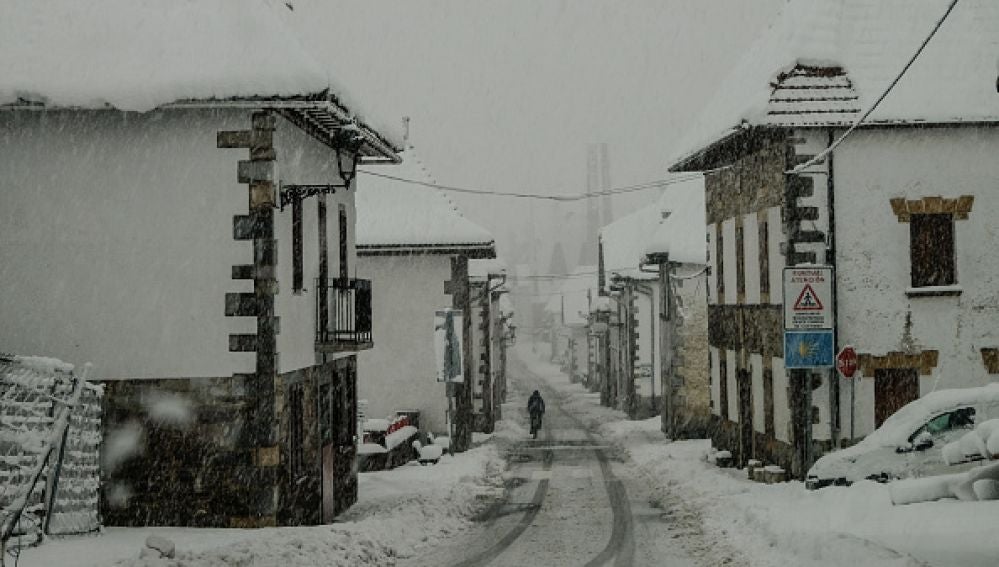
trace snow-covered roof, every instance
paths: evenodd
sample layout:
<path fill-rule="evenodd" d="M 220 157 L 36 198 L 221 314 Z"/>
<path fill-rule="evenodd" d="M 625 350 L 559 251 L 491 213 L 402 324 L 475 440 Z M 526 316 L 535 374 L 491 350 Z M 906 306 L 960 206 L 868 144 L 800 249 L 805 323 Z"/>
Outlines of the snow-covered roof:
<path fill-rule="evenodd" d="M 661 220 L 645 246 L 644 255 L 668 253 L 670 261 L 704 265 L 706 261 L 706 244 L 704 235 L 705 219 L 705 195 L 703 178 L 699 177 L 669 186 L 659 202 L 661 210 L 668 211 L 669 215 Z"/>
<path fill-rule="evenodd" d="M 469 261 L 468 273 L 471 278 L 484 279 L 490 275 L 501 275 L 507 273 L 507 265 L 502 259 L 496 258 L 490 258 L 486 259 L 474 259 Z"/>
<path fill-rule="evenodd" d="M 682 157 L 672 160 L 674 170 L 700 167 L 693 158 L 704 149 L 747 126 L 842 126 L 852 124 L 884 91 L 943 15 L 950 0 L 825 0 L 790 0 L 779 19 L 744 56 L 718 89 L 678 148 Z M 864 124 L 999 122 L 999 96 L 996 92 L 996 58 L 999 53 L 999 3 L 992 0 L 961 0 L 908 72 Z"/>
<path fill-rule="evenodd" d="M 161 0 L 46 0 L 11 0 L 0 3 L 0 106 L 36 106 L 93 109 L 108 108 L 141 112 L 177 103 L 268 100 L 285 104 L 320 108 L 335 116 L 338 127 L 345 121 L 365 122 L 363 107 L 300 45 L 291 25 L 295 13 L 279 0 L 228 0 L 165 2 Z M 388 146 L 401 147 L 400 138 L 384 128 L 377 132 L 364 128 L 362 132 L 373 135 Z"/>
<path fill-rule="evenodd" d="M 356 198 L 357 216 L 357 247 L 360 254 L 393 251 L 402 252 L 422 252 L 462 253 L 477 252 L 483 257 L 493 257 L 495 253 L 493 236 L 490 232 L 465 217 L 441 190 L 399 181 L 375 175 L 364 175 L 364 171 L 428 183 L 436 182 L 419 159 L 414 149 L 410 146 L 402 154 L 403 164 L 390 168 L 381 167 L 371 170 L 361 167 Z"/>
<path fill-rule="evenodd" d="M 663 211 L 662 198 L 666 193 L 654 202 L 603 227 L 600 231 L 600 238 L 603 254 L 604 268 L 607 275 L 608 286 L 612 275 L 635 279 L 657 279 L 657 274 L 641 271 L 639 267 L 645 255 L 646 246 L 662 219 Z"/>
<path fill-rule="evenodd" d="M 597 266 L 579 266 L 570 272 L 569 276 L 560 280 L 554 291 L 549 297 L 544 308 L 546 312 L 561 317 L 564 307 L 564 320 L 567 325 L 578 325 L 586 323 L 589 310 L 589 302 L 591 297 L 596 297 L 597 271 Z"/>

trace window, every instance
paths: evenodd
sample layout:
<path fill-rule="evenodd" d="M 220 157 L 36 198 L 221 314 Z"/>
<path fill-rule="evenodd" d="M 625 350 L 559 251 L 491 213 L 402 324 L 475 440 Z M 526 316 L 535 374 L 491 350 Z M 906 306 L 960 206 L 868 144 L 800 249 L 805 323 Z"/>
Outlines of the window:
<path fill-rule="evenodd" d="M 954 221 L 952 214 L 945 213 L 941 214 L 912 214 L 910 222 L 910 245 L 911 279 L 912 287 L 944 286 L 956 284 Z"/>
<path fill-rule="evenodd" d="M 345 281 L 348 277 L 348 236 L 347 215 L 346 208 L 340 204 L 338 217 L 339 233 L 339 278 Z"/>
<path fill-rule="evenodd" d="M 745 265 L 744 242 L 744 230 L 741 225 L 737 225 L 735 229 L 736 261 L 736 270 L 737 292 L 741 297 L 745 292 Z"/>
<path fill-rule="evenodd" d="M 759 244 L 760 288 L 761 294 L 769 294 L 770 290 L 769 263 L 769 240 L 768 221 L 763 220 L 758 224 L 759 230 L 758 240 Z"/>
<path fill-rule="evenodd" d="M 926 423 L 910 436 L 909 441 L 912 442 L 924 432 L 926 432 L 933 436 L 937 436 L 944 433 L 957 429 L 970 429 L 974 427 L 975 421 L 975 408 L 967 407 L 937 416 Z"/>
<path fill-rule="evenodd" d="M 293 293 L 302 293 L 304 286 L 303 249 L 303 222 L 302 199 L 294 197 L 292 205 L 292 245 L 293 249 L 292 253 L 293 263 Z"/>
<path fill-rule="evenodd" d="M 301 383 L 290 387 L 288 391 L 289 415 L 289 431 L 288 448 L 290 476 L 295 479 L 303 474 L 304 451 L 303 446 L 304 437 L 303 408 L 303 389 Z"/>

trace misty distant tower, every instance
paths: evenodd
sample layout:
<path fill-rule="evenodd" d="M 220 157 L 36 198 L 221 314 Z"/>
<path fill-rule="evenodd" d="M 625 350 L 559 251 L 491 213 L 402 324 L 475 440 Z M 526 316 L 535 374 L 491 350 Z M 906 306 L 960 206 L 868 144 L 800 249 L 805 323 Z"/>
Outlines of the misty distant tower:
<path fill-rule="evenodd" d="M 582 239 L 583 245 L 580 255 L 579 265 L 595 265 L 597 261 L 597 239 L 600 228 L 612 222 L 611 201 L 610 195 L 585 200 L 587 209 L 585 232 Z M 587 181 L 585 191 L 591 193 L 610 189 L 610 171 L 608 147 L 606 143 L 587 145 Z"/>
<path fill-rule="evenodd" d="M 568 268 L 561 242 L 556 241 L 552 253 L 551 261 L 549 267 L 549 273 L 553 275 L 564 275 L 568 273 Z"/>

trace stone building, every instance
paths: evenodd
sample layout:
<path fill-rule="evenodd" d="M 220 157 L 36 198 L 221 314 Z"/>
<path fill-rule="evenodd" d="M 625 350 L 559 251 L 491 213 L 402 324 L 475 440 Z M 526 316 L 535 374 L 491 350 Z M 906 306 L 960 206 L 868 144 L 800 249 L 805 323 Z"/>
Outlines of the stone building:
<path fill-rule="evenodd" d="M 21 352 L 44 352 L 63 359 L 94 361 L 95 377 L 105 383 L 102 515 L 106 524 L 244 527 L 328 522 L 356 500 L 356 352 L 372 346 L 370 286 L 354 278 L 355 170 L 358 163 L 398 163 L 397 143 L 353 117 L 359 109 L 343 90 L 331 91 L 329 76 L 295 41 L 285 22 L 294 16 L 285 6 L 246 1 L 234 27 L 228 4 L 192 3 L 179 10 L 138 5 L 133 9 L 60 3 L 26 13 L 7 11 L 14 34 L 0 38 L 5 74 L 0 92 L 0 207 L 1 319 L 19 324 L 0 326 L 0 345 Z M 50 22 L 73 21 L 70 32 Z"/>
<path fill-rule="evenodd" d="M 705 211 L 703 181 L 697 178 L 681 181 L 668 187 L 662 201 L 663 217 L 646 246 L 644 264 L 658 265 L 659 308 L 656 316 L 661 390 L 662 394 L 661 414 L 663 431 L 670 438 L 702 438 L 710 435 L 711 421 L 711 403 L 708 358 L 707 273 L 705 246 L 701 233 Z"/>
<path fill-rule="evenodd" d="M 367 417 L 382 418 L 400 411 L 420 411 L 420 430 L 439 434 L 448 434 L 448 395 L 445 383 L 438 383 L 433 340 L 434 311 L 449 307 L 472 313 L 475 294 L 470 287 L 470 264 L 474 259 L 495 257 L 494 238 L 489 232 L 465 217 L 441 191 L 372 175 L 363 175 L 357 198 L 358 220 L 358 274 L 372 281 L 373 306 L 373 330 L 379 340 L 374 348 L 361 355 L 362 369 L 359 384 L 360 397 L 368 402 Z M 453 386 L 455 437 L 452 441 L 454 450 L 464 450 L 470 443 L 474 417 L 474 382 Z M 393 168 L 378 168 L 394 177 L 430 183 L 434 180 L 410 146 L 405 152 L 403 164 Z M 476 322 L 474 316 L 464 318 L 464 376 L 473 376 L 478 369 L 473 351 Z"/>
<path fill-rule="evenodd" d="M 995 156 L 999 146 L 999 97 L 996 93 L 995 49 L 999 20 L 996 3 L 979 0 L 958 3 L 899 82 L 889 86 L 944 14 L 941 6 L 892 0 L 874 3 L 852 0 L 816 4 L 794 0 L 787 5 L 782 20 L 745 57 L 706 108 L 683 147 L 689 152 L 672 163 L 671 171 L 704 171 L 709 262 L 709 331 L 713 414 L 719 423 L 715 444 L 733 450 L 741 462 L 752 457 L 784 465 L 800 476 L 818 453 L 865 436 L 904 404 L 934 389 L 976 386 L 995 380 L 997 250 L 990 244 L 998 201 L 990 186 L 999 173 Z M 833 297 L 836 345 L 852 344 L 860 355 L 859 379 L 851 384 L 828 369 L 786 371 L 782 329 L 782 267 L 825 264 L 835 268 Z M 871 107 L 861 126 L 844 138 L 846 131 Z M 813 407 L 805 408 L 809 388 Z"/>
<path fill-rule="evenodd" d="M 659 348 L 657 322 L 660 298 L 657 267 L 642 265 L 645 246 L 661 221 L 664 209 L 662 200 L 657 198 L 655 202 L 614 221 L 601 229 L 599 240 L 600 281 L 605 282 L 602 292 L 610 298 L 611 310 L 606 345 L 609 351 L 605 380 L 615 381 L 608 389 L 611 405 L 635 417 L 657 415 L 662 394 L 657 377 L 661 376 L 661 360 L 657 353 Z"/>
<path fill-rule="evenodd" d="M 473 430 L 490 434 L 494 429 L 496 421 L 502 418 L 502 404 L 506 399 L 506 385 L 505 364 L 510 322 L 513 312 L 508 296 L 506 266 L 501 260 L 493 259 L 470 260 L 469 276 L 471 301 L 472 339 L 472 361 L 474 368 L 471 381 L 473 401 Z"/>

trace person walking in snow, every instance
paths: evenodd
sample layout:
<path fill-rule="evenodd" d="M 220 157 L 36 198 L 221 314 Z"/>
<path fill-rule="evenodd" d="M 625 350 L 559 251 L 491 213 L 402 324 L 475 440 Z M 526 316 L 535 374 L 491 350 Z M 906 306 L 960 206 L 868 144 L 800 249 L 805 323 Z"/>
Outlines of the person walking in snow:
<path fill-rule="evenodd" d="M 527 404 L 527 409 L 530 416 L 531 435 L 537 440 L 537 435 L 542 425 L 542 417 L 545 412 L 545 406 L 544 401 L 538 390 L 535 390 L 530 397 Z"/>

